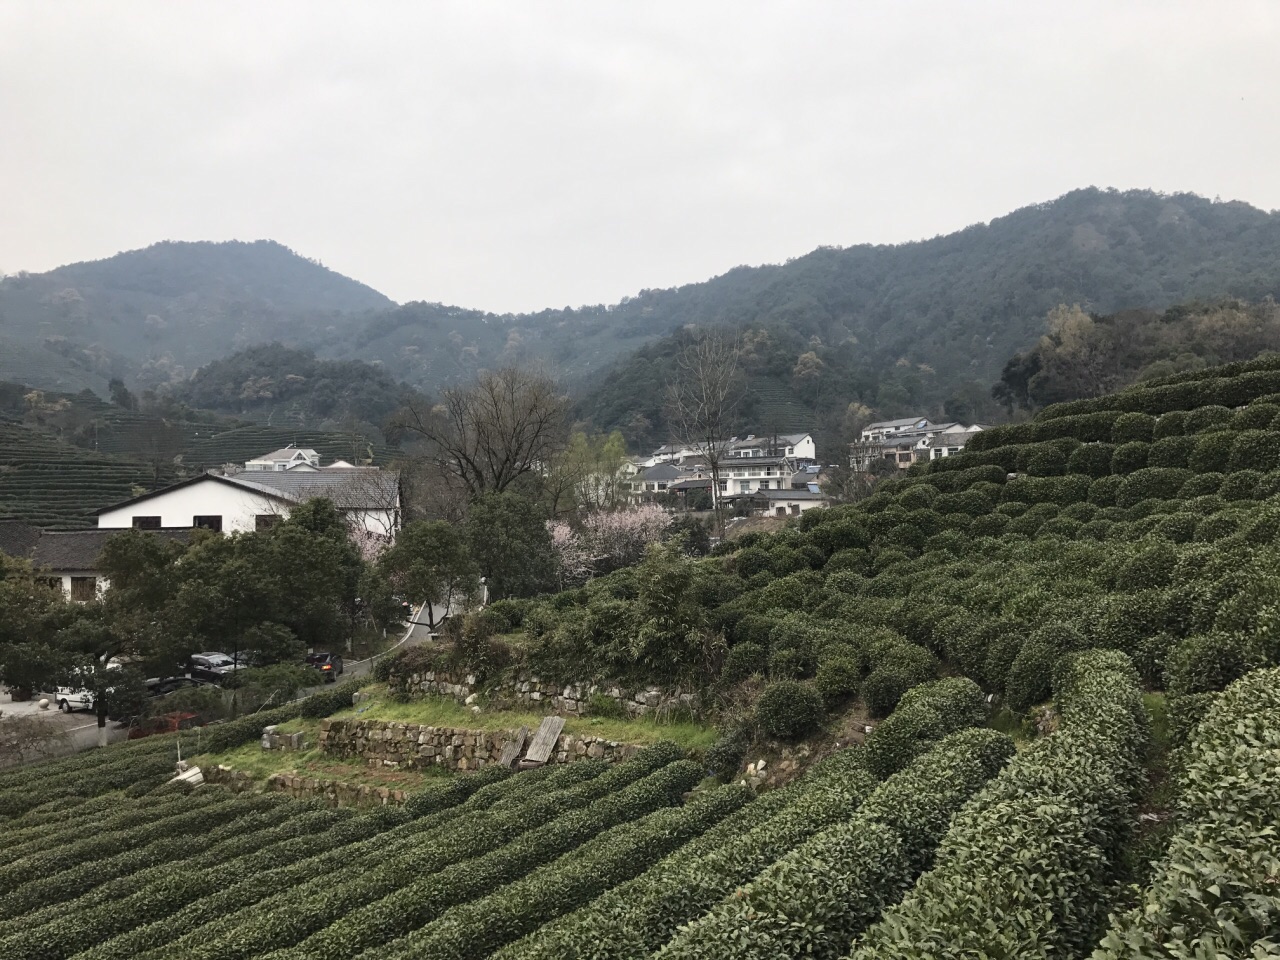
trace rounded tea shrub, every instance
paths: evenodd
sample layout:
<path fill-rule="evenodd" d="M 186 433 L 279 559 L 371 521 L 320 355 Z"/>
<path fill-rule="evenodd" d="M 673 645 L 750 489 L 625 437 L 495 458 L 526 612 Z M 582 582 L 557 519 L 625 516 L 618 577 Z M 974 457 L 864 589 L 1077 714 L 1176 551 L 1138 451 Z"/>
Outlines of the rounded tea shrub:
<path fill-rule="evenodd" d="M 771 679 L 797 679 L 808 672 L 808 661 L 802 650 L 791 648 L 781 648 L 770 652 L 768 660 L 768 674 Z"/>
<path fill-rule="evenodd" d="M 1272 432 L 1268 430 L 1249 430 L 1238 433 L 1232 447 L 1227 469 L 1233 471 L 1254 470 L 1264 472 L 1280 468 L 1280 433 Z"/>
<path fill-rule="evenodd" d="M 1178 493 L 1179 499 L 1188 500 L 1198 497 L 1217 494 L 1226 474 L 1216 472 L 1198 473 L 1186 481 Z"/>
<path fill-rule="evenodd" d="M 721 679 L 728 683 L 738 683 L 755 674 L 764 674 L 767 663 L 767 653 L 765 647 L 755 642 L 742 642 L 732 647 L 727 654 L 721 670 Z"/>
<path fill-rule="evenodd" d="M 833 656 L 822 660 L 819 665 L 813 682 L 827 708 L 833 707 L 855 696 L 859 688 L 860 673 L 858 661 L 853 656 Z"/>
<path fill-rule="evenodd" d="M 1197 442 L 1188 459 L 1188 466 L 1199 473 L 1214 472 L 1224 472 L 1228 470 L 1232 451 L 1236 438 L 1236 434 L 1226 431 L 1219 431 L 1198 437 Z"/>
<path fill-rule="evenodd" d="M 755 707 L 755 718 L 758 725 L 765 734 L 778 739 L 789 740 L 797 739 L 816 729 L 821 720 L 823 708 L 821 696 L 812 686 L 793 680 L 782 680 L 770 684 L 763 692 Z"/>
<path fill-rule="evenodd" d="M 1152 435 L 1154 440 L 1184 435 L 1186 413 L 1182 411 L 1171 411 L 1161 415 L 1157 420 Z"/>
<path fill-rule="evenodd" d="M 1133 441 L 1117 447 L 1113 455 L 1111 465 L 1111 472 L 1115 474 L 1124 475 L 1146 467 L 1149 454 L 1149 444 L 1138 441 Z"/>
<path fill-rule="evenodd" d="M 1067 468 L 1067 458 L 1060 450 L 1046 445 L 1029 456 L 1026 463 L 1026 472 L 1035 477 L 1054 477 L 1063 475 Z"/>
<path fill-rule="evenodd" d="M 1116 448 L 1110 443 L 1090 443 L 1079 447 L 1069 456 L 1067 467 L 1069 473 L 1080 474 L 1093 478 L 1105 477 L 1111 473 L 1111 462 Z"/>
<path fill-rule="evenodd" d="M 1110 507 L 1115 505 L 1117 493 L 1124 478 L 1119 476 L 1105 476 L 1093 481 L 1089 488 L 1088 502 L 1099 507 Z"/>
<path fill-rule="evenodd" d="M 1229 474 L 1224 480 L 1219 488 L 1218 493 L 1223 499 L 1230 501 L 1248 500 L 1253 498 L 1255 488 L 1259 485 L 1263 475 L 1259 471 L 1246 469 Z"/>
<path fill-rule="evenodd" d="M 1152 444 L 1148 458 L 1148 466 L 1153 467 L 1187 467 L 1191 453 L 1195 448 L 1197 441 L 1195 437 L 1179 436 L 1173 436 L 1158 440 Z"/>
<path fill-rule="evenodd" d="M 1233 417 L 1233 411 L 1227 407 L 1219 405 L 1206 405 L 1187 412 L 1184 422 L 1184 433 L 1189 434 L 1203 433 L 1211 430 L 1220 429 L 1230 423 Z"/>
<path fill-rule="evenodd" d="M 1268 429 L 1273 421 L 1280 412 L 1280 406 L 1271 403 L 1255 402 L 1248 405 L 1234 414 L 1231 423 L 1232 428 L 1241 431 L 1259 429 Z"/>
<path fill-rule="evenodd" d="M 1123 414 L 1113 424 L 1111 437 L 1112 443 L 1123 444 L 1134 441 L 1149 443 L 1152 439 L 1156 420 L 1152 415 L 1137 412 Z"/>

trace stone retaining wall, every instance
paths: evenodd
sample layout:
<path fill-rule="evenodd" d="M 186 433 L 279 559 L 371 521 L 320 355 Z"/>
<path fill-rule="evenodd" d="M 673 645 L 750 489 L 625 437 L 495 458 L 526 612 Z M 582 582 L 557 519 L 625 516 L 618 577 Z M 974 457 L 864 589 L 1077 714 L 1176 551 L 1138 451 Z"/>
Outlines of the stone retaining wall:
<path fill-rule="evenodd" d="M 527 674 L 514 679 L 503 680 L 483 691 L 492 703 L 515 708 L 523 707 L 566 716 L 582 716 L 587 714 L 591 696 L 601 696 L 615 701 L 620 708 L 619 712 L 632 717 L 655 713 L 660 716 L 681 710 L 697 716 L 702 706 L 696 693 L 658 687 L 630 688 L 618 683 L 552 683 Z M 389 689 L 410 696 L 438 695 L 452 697 L 463 703 L 481 691 L 473 674 L 426 670 L 405 675 L 392 674 Z"/>
<path fill-rule="evenodd" d="M 298 751 L 306 748 L 305 738 L 302 732 L 290 734 L 277 732 L 277 726 L 268 726 L 263 729 L 261 744 L 264 750 Z"/>
<path fill-rule="evenodd" d="M 336 807 L 367 807 L 402 803 L 408 794 L 406 790 L 348 783 L 342 781 L 299 776 L 290 774 L 273 774 L 261 785 L 249 774 L 224 765 L 201 769 L 207 783 L 223 785 L 235 792 L 252 792 L 260 790 L 286 793 L 296 799 L 318 799 Z"/>
<path fill-rule="evenodd" d="M 336 758 L 359 759 L 369 764 L 391 767 L 424 768 L 438 765 L 458 771 L 477 770 L 497 760 L 505 743 L 516 735 L 514 730 L 496 732 L 371 720 L 342 720 L 329 718 L 321 721 L 319 748 L 322 753 Z M 587 758 L 597 758 L 612 761 L 625 760 L 639 751 L 639 746 L 583 735 L 561 734 L 548 763 L 565 763 Z"/>

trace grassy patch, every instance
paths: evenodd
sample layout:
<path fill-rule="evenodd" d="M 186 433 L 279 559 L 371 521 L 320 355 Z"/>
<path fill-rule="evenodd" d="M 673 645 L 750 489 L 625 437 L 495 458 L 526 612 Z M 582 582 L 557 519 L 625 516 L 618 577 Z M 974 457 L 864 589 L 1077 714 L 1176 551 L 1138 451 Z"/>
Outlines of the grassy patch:
<path fill-rule="evenodd" d="M 388 697 L 384 685 L 374 685 L 361 691 L 374 696 L 372 700 L 335 714 L 335 718 L 358 718 L 492 731 L 512 730 L 524 725 L 534 731 L 542 720 L 544 715 L 528 711 L 483 710 L 477 713 L 449 698 L 431 697 L 398 703 Z M 710 725 L 685 719 L 668 721 L 650 718 L 625 719 L 608 717 L 566 718 L 565 733 L 591 735 L 626 743 L 647 744 L 669 739 L 686 749 L 704 750 L 717 740 L 718 732 Z"/>
<path fill-rule="evenodd" d="M 453 775 L 441 768 L 395 769 L 327 758 L 317 747 L 320 719 L 297 718 L 278 725 L 280 733 L 302 732 L 311 747 L 302 751 L 264 751 L 256 741 L 219 754 L 199 754 L 191 758 L 195 763 L 208 766 L 224 764 L 264 782 L 272 774 L 282 773 L 379 786 L 410 787 L 421 784 L 424 777 Z M 533 712 L 484 710 L 479 714 L 449 698 L 434 697 L 400 703 L 388 698 L 385 684 L 364 688 L 374 699 L 335 714 L 334 719 L 354 718 L 502 732 L 525 726 L 534 731 L 544 717 Z M 565 733 L 595 736 L 614 741 L 646 745 L 667 739 L 688 750 L 707 750 L 719 736 L 714 726 L 685 720 L 663 721 L 649 718 L 625 719 L 605 717 L 566 718 Z M 192 740 L 188 747 L 198 751 L 198 742 Z"/>

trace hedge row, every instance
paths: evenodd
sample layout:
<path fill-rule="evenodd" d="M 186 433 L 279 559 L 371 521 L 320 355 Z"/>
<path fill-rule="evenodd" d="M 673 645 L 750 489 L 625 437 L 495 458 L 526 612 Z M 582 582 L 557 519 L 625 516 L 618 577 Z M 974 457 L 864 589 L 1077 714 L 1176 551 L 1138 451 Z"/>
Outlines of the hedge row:
<path fill-rule="evenodd" d="M 145 926 L 132 926 L 85 952 L 81 960 L 131 960 L 166 947 L 200 925 L 212 923 L 284 890 L 318 877 L 340 874 L 350 860 L 375 855 L 385 842 L 395 843 L 399 837 L 434 830 L 488 808 L 509 795 L 526 791 L 526 774 L 484 783 L 468 801 L 388 829 L 380 818 L 370 813 L 343 824 L 341 828 L 311 839 L 315 843 L 300 859 L 268 863 L 255 870 L 232 869 L 226 877 L 222 868 L 194 878 L 181 869 L 167 885 L 152 885 L 151 890 L 161 894 L 148 904 L 145 898 L 148 891 L 142 891 L 132 899 L 143 898 L 135 905 L 147 921 Z M 536 785 L 584 764 L 574 764 L 555 772 L 529 771 Z M 214 874 L 219 874 L 218 882 L 192 898 L 192 886 L 199 887 Z M 478 783 L 493 775 L 483 770 L 474 776 Z"/>
<path fill-rule="evenodd" d="M 603 797 L 584 809 L 571 811 L 485 855 L 455 863 L 415 881 L 357 910 L 336 915 L 332 923 L 290 949 L 271 952 L 272 960 L 337 960 L 387 943 L 431 922 L 452 907 L 482 896 L 579 847 L 601 833 L 675 803 L 704 776 L 701 766 L 685 759 L 669 765 L 617 792 Z M 717 791 L 723 802 L 717 807 L 725 814 L 748 801 L 750 793 L 739 787 Z"/>
<path fill-rule="evenodd" d="M 1079 956 L 1095 943 L 1119 869 L 1120 850 L 1134 820 L 1134 793 L 1144 782 L 1142 763 L 1149 742 L 1146 717 L 1133 667 L 1122 653 L 1093 650 L 1064 660 L 1055 683 L 1062 727 L 1018 756 L 958 814 L 938 853 L 937 866 L 924 876 L 901 904 L 889 910 L 855 947 L 855 958 L 1011 956 Z"/>
<path fill-rule="evenodd" d="M 361 850 L 341 850 L 332 865 L 319 859 L 298 865 L 286 885 L 265 885 L 250 881 L 248 885 L 260 891 L 249 906 L 233 912 L 222 911 L 213 921 L 195 929 L 168 946 L 143 956 L 219 960 L 251 956 L 265 949 L 292 945 L 350 910 L 372 902 L 405 885 L 413 876 L 481 855 L 546 822 L 605 796 L 678 760 L 680 749 L 662 742 L 585 783 L 565 791 L 539 791 L 526 803 L 501 812 L 472 812 L 460 807 L 442 812 L 446 815 L 461 810 L 466 814 L 451 819 L 450 826 L 433 830 L 430 839 L 379 837 L 377 844 L 365 844 Z M 360 870 L 359 883 L 334 887 L 331 871 L 338 863 L 345 872 Z M 517 783 L 519 775 L 504 783 Z"/>
<path fill-rule="evenodd" d="M 1011 739 L 992 730 L 965 730 L 947 737 L 880 785 L 851 819 L 824 830 L 776 862 L 697 921 L 684 928 L 657 956 L 674 960 L 772 960 L 791 957 L 840 958 L 848 951 L 850 940 L 878 917 L 884 907 L 897 901 L 917 875 L 928 866 L 956 811 L 1008 761 L 1015 751 Z"/>
<path fill-rule="evenodd" d="M 1052 405 L 1041 411 L 1038 418 L 1043 421 L 1107 411 L 1136 412 L 1158 415 L 1173 411 L 1187 411 L 1211 405 L 1232 408 L 1243 406 L 1256 399 L 1280 393 L 1280 371 L 1272 368 L 1233 372 L 1229 366 L 1213 369 L 1210 375 L 1195 380 L 1173 381 L 1158 385 L 1141 385 L 1107 396 Z"/>
<path fill-rule="evenodd" d="M 200 857 L 157 866 L 111 881 L 67 903 L 54 903 L 35 910 L 23 918 L 0 925 L 0 936 L 7 938 L 20 933 L 22 943 L 11 947 L 15 955 L 60 960 L 141 925 L 160 919 L 189 902 L 226 887 L 248 873 L 283 866 L 317 853 L 324 834 L 332 830 L 357 840 L 368 835 L 362 829 L 350 833 L 338 826 L 358 815 L 348 809 L 321 808 L 318 802 L 304 802 L 291 819 L 276 827 L 241 838 L 231 838 Z"/>
<path fill-rule="evenodd" d="M 254 829 L 272 825 L 290 816 L 289 799 L 277 794 L 255 797 L 244 797 L 196 809 L 188 813 L 158 821 L 146 832 L 135 831 L 114 840 L 111 846 L 115 853 L 90 854 L 67 862 L 64 869 L 51 869 L 31 874 L 28 880 L 0 899 L 0 917 L 9 918 L 21 916 L 41 906 L 73 899 L 111 880 L 160 864 L 197 855 L 211 846 L 239 833 L 250 834 Z"/>
<path fill-rule="evenodd" d="M 984 724 L 987 714 L 985 697 L 975 682 L 965 678 L 947 678 L 915 686 L 904 693 L 893 713 L 875 728 L 866 741 L 867 764 L 872 773 L 883 779 L 904 768 L 917 755 L 931 748 L 937 740 L 962 728 Z"/>
<path fill-rule="evenodd" d="M 508 960 L 572 960 L 589 957 L 593 960 L 617 960 L 646 955 L 669 940 L 680 925 L 698 917 L 736 887 L 756 874 L 817 831 L 848 817 L 875 787 L 875 780 L 865 771 L 865 752 L 851 747 L 817 764 L 803 779 L 766 794 L 712 830 L 630 882 L 609 891 L 587 907 L 544 926 L 498 954 Z"/>
<path fill-rule="evenodd" d="M 1276 837 L 1280 816 L 1280 669 L 1257 671 L 1234 683 L 1215 703 L 1197 730 L 1185 762 L 1179 806 L 1181 825 L 1138 907 L 1114 918 L 1093 960 L 1119 960 L 1133 958 L 1263 957 L 1280 954 L 1280 838 Z"/>
<path fill-rule="evenodd" d="M 477 960 L 530 932 L 541 924 L 587 903 L 611 888 L 637 875 L 654 862 L 700 835 L 740 807 L 746 798 L 744 788 L 728 785 L 695 796 L 685 806 L 657 811 L 634 823 L 614 828 L 570 853 L 491 894 L 454 907 L 432 923 L 389 945 L 377 955 L 389 959 L 430 957 L 442 960 Z"/>
<path fill-rule="evenodd" d="M 138 784 L 142 784 L 149 789 L 160 785 L 173 776 L 175 759 L 166 752 L 155 752 L 141 756 L 119 753 L 109 747 L 99 752 L 104 755 L 104 762 L 86 765 L 84 769 L 65 772 L 24 785 L 0 788 L 0 813 L 17 814 L 53 799 L 82 796 L 94 796 Z"/>
<path fill-rule="evenodd" d="M 105 795 L 94 799 L 102 801 L 88 811 L 61 814 L 58 819 L 21 830 L 12 831 L 4 836 L 5 847 L 0 848 L 0 865 L 11 863 L 29 855 L 61 846 L 64 842 L 84 839 L 84 822 L 89 817 L 104 830 L 120 830 L 147 823 L 175 812 L 183 812 L 202 802 L 210 802 L 209 796 L 195 797 L 175 791 L 157 797 L 145 806 L 141 801 L 116 795 Z"/>
<path fill-rule="evenodd" d="M 69 867 L 81 866 L 90 861 L 106 858 L 152 840 L 172 835 L 182 835 L 205 829 L 219 822 L 224 808 L 247 810 L 241 799 L 225 791 L 211 791 L 191 798 L 190 807 L 166 808 L 163 816 L 154 820 L 117 829 L 108 816 L 100 830 L 81 831 L 72 842 L 44 847 L 42 852 L 20 859 L 0 869 L 0 917 L 15 916 L 10 910 L 12 898 L 21 886 L 30 883 L 33 877 L 48 878 Z"/>

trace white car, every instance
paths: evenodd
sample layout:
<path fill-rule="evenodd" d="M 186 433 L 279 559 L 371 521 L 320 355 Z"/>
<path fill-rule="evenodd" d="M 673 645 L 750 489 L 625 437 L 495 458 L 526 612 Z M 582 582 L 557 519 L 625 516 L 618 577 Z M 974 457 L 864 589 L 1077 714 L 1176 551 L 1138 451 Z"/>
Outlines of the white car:
<path fill-rule="evenodd" d="M 95 700 L 92 691 L 80 685 L 55 687 L 53 698 L 62 712 L 69 713 L 75 710 L 93 710 L 95 706 Z M 106 665 L 106 670 L 121 670 L 123 665 L 118 659 L 113 658 Z M 82 676 L 82 672 L 78 669 L 73 671 L 73 679 Z M 109 693 L 113 688 L 108 688 Z"/>

